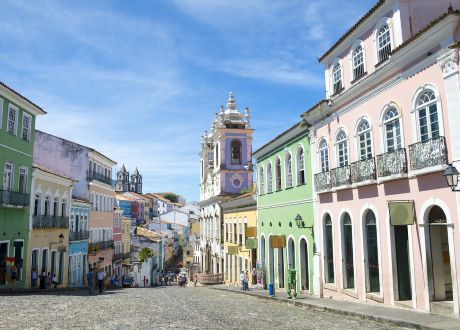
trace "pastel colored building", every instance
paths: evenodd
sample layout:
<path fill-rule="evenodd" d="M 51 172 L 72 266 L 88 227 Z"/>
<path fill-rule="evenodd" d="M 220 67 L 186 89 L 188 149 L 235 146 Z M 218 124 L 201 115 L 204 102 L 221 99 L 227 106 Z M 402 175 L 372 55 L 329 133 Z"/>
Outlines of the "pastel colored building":
<path fill-rule="evenodd" d="M 130 229 L 131 225 L 131 221 L 130 219 L 123 216 L 122 219 L 122 252 L 123 256 L 122 265 L 122 275 L 126 275 L 130 272 L 129 271 L 131 264 L 130 265 L 131 258 L 130 254 L 131 250 L 131 234 Z"/>
<path fill-rule="evenodd" d="M 27 258 L 29 231 L 29 214 L 33 155 L 34 149 L 36 116 L 43 115 L 47 112 L 7 86 L 0 82 L 0 174 L 2 178 L 2 184 L 0 194 L 0 288 L 5 287 L 11 274 L 10 269 L 7 265 L 7 258 L 13 258 L 18 270 L 18 279 L 15 287 L 24 287 L 28 263 Z"/>
<path fill-rule="evenodd" d="M 458 150 L 458 120 L 459 99 L 458 49 L 460 37 L 460 2 L 447 0 L 432 0 L 406 1 L 388 0 L 379 2 L 332 46 L 319 60 L 325 66 L 326 97 L 302 116 L 310 126 L 312 161 L 315 189 L 317 193 L 315 236 L 320 265 L 315 272 L 321 285 L 320 296 L 377 304 L 406 307 L 424 311 L 444 312 L 459 316 L 459 289 L 457 281 L 460 270 L 460 245 L 457 196 L 449 189 L 443 176 L 443 171 L 452 159 L 452 150 Z"/>
<path fill-rule="evenodd" d="M 117 208 L 114 210 L 113 229 L 114 252 L 113 257 L 113 273 L 119 276 L 123 275 L 122 274 L 122 262 L 124 258 L 123 252 L 122 225 L 123 213 L 123 209 Z"/>

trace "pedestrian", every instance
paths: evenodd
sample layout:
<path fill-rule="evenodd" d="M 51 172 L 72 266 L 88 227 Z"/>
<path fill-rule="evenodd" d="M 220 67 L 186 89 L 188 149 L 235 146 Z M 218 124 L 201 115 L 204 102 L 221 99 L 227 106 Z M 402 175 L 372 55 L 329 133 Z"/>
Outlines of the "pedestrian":
<path fill-rule="evenodd" d="M 165 276 L 165 286 L 168 286 L 168 276 Z"/>
<path fill-rule="evenodd" d="M 252 271 L 252 283 L 253 285 L 257 285 L 257 273 L 256 268 L 253 268 Z"/>
<path fill-rule="evenodd" d="M 196 273 L 195 275 L 194 284 L 195 288 L 197 285 L 198 277 Z"/>
<path fill-rule="evenodd" d="M 245 291 L 249 291 L 248 282 L 248 272 L 246 269 L 244 276 L 244 289 Z"/>
<path fill-rule="evenodd" d="M 41 272 L 39 278 L 40 276 L 40 280 L 39 289 L 46 289 L 46 276 L 45 269 L 42 268 Z"/>
<path fill-rule="evenodd" d="M 88 286 L 88 290 L 89 294 L 92 294 L 92 292 L 94 281 L 94 273 L 92 268 L 91 267 L 86 275 Z"/>
<path fill-rule="evenodd" d="M 100 269 L 98 273 L 97 272 L 97 277 L 99 288 L 99 293 L 101 293 L 103 292 L 104 282 L 104 278 L 106 277 L 106 273 L 102 270 L 104 269 Z"/>
<path fill-rule="evenodd" d="M 46 280 L 47 282 L 47 287 L 50 291 L 52 283 L 52 278 L 50 272 L 49 273 L 48 271 Z"/>
<path fill-rule="evenodd" d="M 240 276 L 239 280 L 240 279 L 241 286 L 241 290 L 244 290 L 244 283 L 245 275 L 243 271 L 241 271 Z"/>
<path fill-rule="evenodd" d="M 15 287 L 15 283 L 18 278 L 18 272 L 16 267 L 14 266 L 12 266 L 11 269 L 11 283 L 10 281 L 11 289 L 13 289 L 14 291 Z"/>
<path fill-rule="evenodd" d="M 54 285 L 54 288 L 57 288 L 58 283 L 57 278 L 55 273 L 53 273 L 52 276 L 51 280 L 53 285 Z"/>
<path fill-rule="evenodd" d="M 143 281 L 144 288 L 146 285 L 146 276 L 144 276 Z"/>
<path fill-rule="evenodd" d="M 37 285 L 37 273 L 36 268 L 34 268 L 32 269 L 31 278 L 31 284 L 32 288 L 36 289 Z"/>

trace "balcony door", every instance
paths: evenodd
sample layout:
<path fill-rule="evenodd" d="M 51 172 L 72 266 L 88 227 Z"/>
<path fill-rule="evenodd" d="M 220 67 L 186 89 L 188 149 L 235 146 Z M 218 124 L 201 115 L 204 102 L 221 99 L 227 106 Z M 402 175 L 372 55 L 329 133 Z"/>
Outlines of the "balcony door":
<path fill-rule="evenodd" d="M 13 164 L 8 162 L 5 162 L 4 166 L 3 183 L 3 190 L 10 191 L 12 190 L 13 186 Z"/>

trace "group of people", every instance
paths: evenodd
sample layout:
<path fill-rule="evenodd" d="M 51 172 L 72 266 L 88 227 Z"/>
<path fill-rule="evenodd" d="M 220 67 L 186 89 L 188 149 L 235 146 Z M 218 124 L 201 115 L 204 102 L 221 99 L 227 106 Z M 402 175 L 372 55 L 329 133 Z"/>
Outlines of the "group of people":
<path fill-rule="evenodd" d="M 179 274 L 177 278 L 178 278 L 178 284 L 181 288 L 182 287 L 186 286 L 187 282 L 187 278 L 185 274 Z"/>
<path fill-rule="evenodd" d="M 104 280 L 107 275 L 102 268 L 100 270 L 96 272 L 91 267 L 86 275 L 88 286 L 89 295 L 90 294 L 92 294 L 93 289 L 95 282 L 95 280 L 99 288 L 99 293 L 102 293 L 104 288 Z"/>
<path fill-rule="evenodd" d="M 55 273 L 51 274 L 50 272 L 46 272 L 43 268 L 38 276 L 38 274 L 36 268 L 33 268 L 31 274 L 31 285 L 33 289 L 37 288 L 37 282 L 39 279 L 38 288 L 41 289 L 51 289 L 54 285 L 54 288 L 57 288 L 58 283 L 59 284 Z"/>
<path fill-rule="evenodd" d="M 249 280 L 248 271 L 241 271 L 240 278 L 241 286 L 241 290 L 245 291 L 249 291 L 249 286 L 248 284 Z M 252 273 L 252 284 L 255 285 L 257 284 L 257 273 L 255 268 L 253 268 Z"/>

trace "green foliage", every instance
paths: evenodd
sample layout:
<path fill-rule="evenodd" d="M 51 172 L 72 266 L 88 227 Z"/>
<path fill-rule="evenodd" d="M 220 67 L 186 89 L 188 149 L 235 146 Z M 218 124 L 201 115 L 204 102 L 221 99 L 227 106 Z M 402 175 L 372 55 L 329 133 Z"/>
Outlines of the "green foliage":
<path fill-rule="evenodd" d="M 146 247 L 145 247 L 141 249 L 138 254 L 139 261 L 143 262 L 148 259 L 154 256 L 155 256 L 154 252 L 150 249 Z"/>
<path fill-rule="evenodd" d="M 178 197 L 174 194 L 165 194 L 164 197 L 165 198 L 174 203 L 177 203 Z"/>

